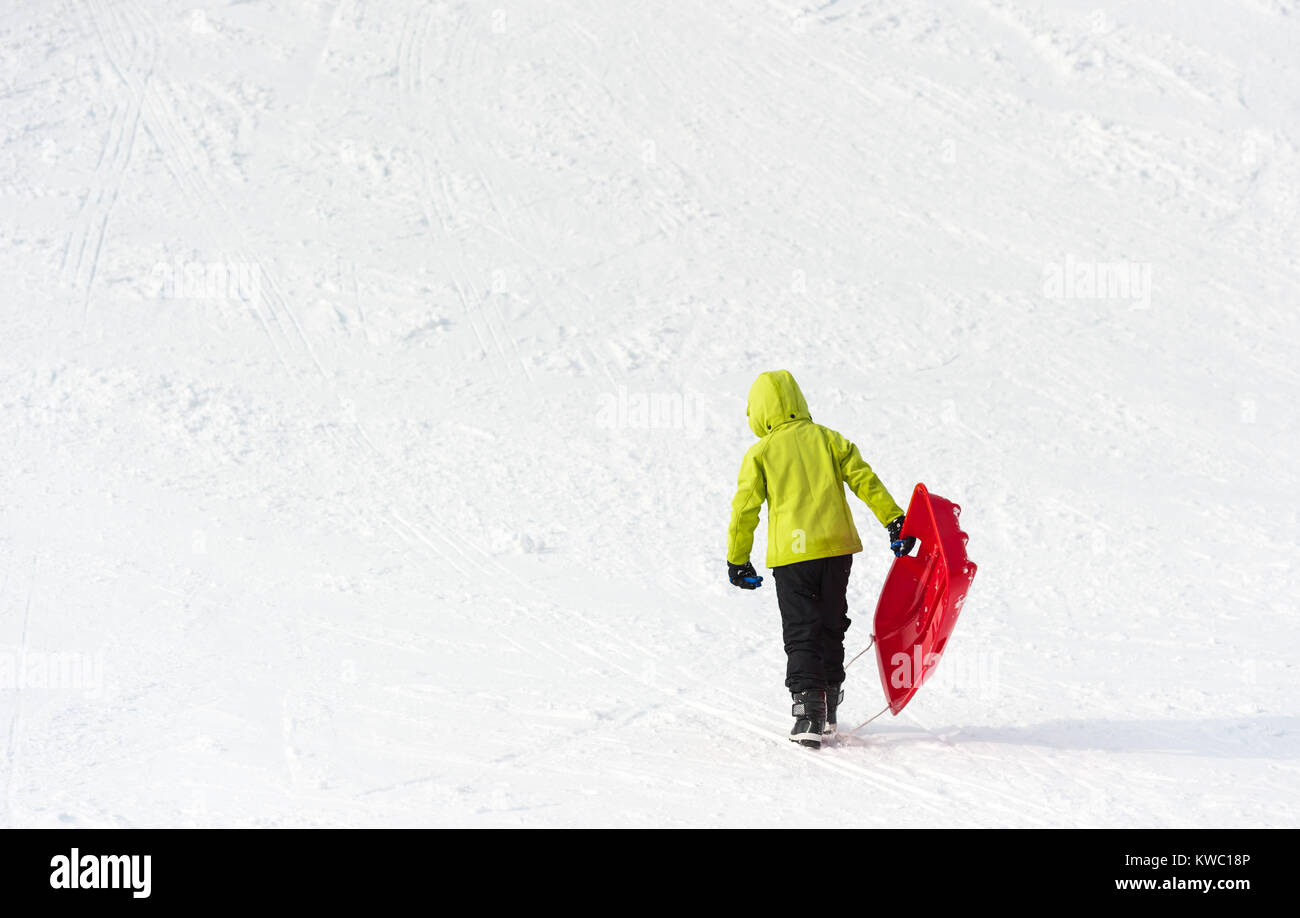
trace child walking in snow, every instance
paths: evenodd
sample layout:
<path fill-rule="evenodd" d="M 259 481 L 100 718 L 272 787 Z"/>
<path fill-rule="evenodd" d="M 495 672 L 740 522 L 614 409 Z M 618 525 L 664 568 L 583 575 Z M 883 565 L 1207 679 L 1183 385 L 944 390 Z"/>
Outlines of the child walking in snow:
<path fill-rule="evenodd" d="M 904 514 L 853 443 L 835 431 L 812 422 L 803 394 L 788 370 L 762 372 L 749 390 L 747 412 L 749 427 L 759 439 L 743 457 L 729 525 L 727 555 L 729 581 L 739 588 L 753 590 L 762 584 L 749 559 L 761 504 L 768 502 L 768 543 L 766 563 L 775 579 L 787 661 L 786 685 L 793 695 L 791 741 L 819 749 L 823 734 L 834 734 L 844 678 L 844 636 L 849 624 L 846 595 L 852 555 L 863 550 L 844 492 L 844 483 L 864 502 L 889 532 L 895 555 L 907 554 L 916 540 L 899 540 Z"/>

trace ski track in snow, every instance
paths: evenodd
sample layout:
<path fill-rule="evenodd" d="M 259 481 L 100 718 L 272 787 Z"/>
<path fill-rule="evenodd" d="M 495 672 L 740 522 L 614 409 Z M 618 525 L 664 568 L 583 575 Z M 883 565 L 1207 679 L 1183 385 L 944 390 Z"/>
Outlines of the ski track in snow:
<path fill-rule="evenodd" d="M 842 2 L 813 10 L 726 2 L 678 11 L 568 0 L 507 8 L 452 2 L 183 5 L 164 0 L 84 0 L 46 11 L 31 4 L 0 22 L 0 268 L 10 280 L 0 358 L 4 529 L 0 529 L 0 712 L 5 826 L 547 825 L 1297 826 L 1297 576 L 1297 416 L 1297 28 L 1292 5 L 1151 4 Z M 800 378 L 815 418 L 853 437 L 901 502 L 918 479 L 960 504 L 979 575 L 938 675 L 901 715 L 846 732 L 884 705 L 870 654 L 851 668 L 840 735 L 818 754 L 791 745 L 775 590 L 740 596 L 721 576 L 726 517 L 746 432 L 743 395 L 756 372 L 783 366 Z M 1150 300 L 1051 296 L 1046 276 L 1064 262 L 1149 268 Z M 870 513 L 859 512 L 847 653 L 862 649 L 889 553 Z M 627 407 L 650 397 L 677 401 L 680 412 L 658 427 Z"/>

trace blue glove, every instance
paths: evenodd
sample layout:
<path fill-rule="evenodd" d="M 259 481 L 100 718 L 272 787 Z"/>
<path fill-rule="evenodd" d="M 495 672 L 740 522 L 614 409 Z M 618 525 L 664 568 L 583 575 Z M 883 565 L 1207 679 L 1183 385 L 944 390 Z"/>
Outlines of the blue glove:
<path fill-rule="evenodd" d="M 750 562 L 746 562 L 742 565 L 736 565 L 728 562 L 728 579 L 734 585 L 742 589 L 752 590 L 761 587 L 763 578 L 758 575 Z"/>
<path fill-rule="evenodd" d="M 890 546 L 896 556 L 901 557 L 910 553 L 916 542 L 915 537 L 901 538 L 901 531 L 906 517 L 901 515 L 887 525 L 891 541 Z"/>

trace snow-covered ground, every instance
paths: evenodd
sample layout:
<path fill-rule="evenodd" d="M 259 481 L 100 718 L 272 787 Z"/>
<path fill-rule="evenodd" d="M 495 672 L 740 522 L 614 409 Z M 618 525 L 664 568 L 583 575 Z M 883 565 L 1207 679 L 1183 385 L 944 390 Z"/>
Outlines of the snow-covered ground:
<path fill-rule="evenodd" d="M 1291 0 L 1088 2 L 1016 0 L 772 3 L 517 2 L 20 0 L 0 13 L 0 825 L 616 825 L 1295 826 L 1300 824 L 1300 523 L 1300 372 L 1300 6 Z M 747 432 L 743 399 L 754 374 L 783 366 L 796 374 L 817 420 L 851 436 L 902 503 L 918 480 L 959 503 L 979 573 L 938 676 L 909 706 L 818 753 L 791 746 L 775 591 L 739 592 L 724 581 L 725 521 Z M 890 559 L 883 530 L 855 503 L 867 550 L 855 560 L 849 654 L 866 647 L 875 599 Z M 870 654 L 851 668 L 842 730 L 884 706 Z"/>

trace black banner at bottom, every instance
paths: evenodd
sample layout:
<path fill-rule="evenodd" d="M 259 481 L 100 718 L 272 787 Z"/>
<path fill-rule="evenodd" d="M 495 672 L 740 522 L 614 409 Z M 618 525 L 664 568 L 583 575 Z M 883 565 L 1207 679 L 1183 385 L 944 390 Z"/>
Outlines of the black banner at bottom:
<path fill-rule="evenodd" d="M 863 905 L 941 905 L 1077 903 L 1165 905 L 1181 908 L 1195 900 L 1229 908 L 1291 891 L 1290 865 L 1295 838 L 1291 830 L 909 830 L 743 832 L 734 830 L 619 833 L 598 830 L 537 832 L 513 831 L 236 829 L 232 830 L 8 830 L 0 833 L 0 880 L 8 905 L 109 907 L 274 905 L 329 908 L 363 904 L 368 908 L 409 903 L 412 895 L 443 901 L 488 896 L 494 904 L 516 898 L 538 905 L 590 908 L 598 891 L 629 896 L 637 906 L 725 901 L 730 909 L 748 901 L 778 907 L 816 906 L 845 892 L 864 897 Z"/>

